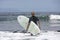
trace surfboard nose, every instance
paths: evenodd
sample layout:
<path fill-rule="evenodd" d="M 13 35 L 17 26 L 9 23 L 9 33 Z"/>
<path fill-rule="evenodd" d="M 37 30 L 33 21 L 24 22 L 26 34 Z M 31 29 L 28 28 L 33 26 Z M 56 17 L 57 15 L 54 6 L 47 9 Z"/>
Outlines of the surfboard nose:
<path fill-rule="evenodd" d="M 22 18 L 22 16 L 18 16 L 17 19 L 17 20 L 21 20 Z"/>
<path fill-rule="evenodd" d="M 19 16 L 18 15 L 17 20 L 22 18 L 20 17 L 22 16 Z"/>

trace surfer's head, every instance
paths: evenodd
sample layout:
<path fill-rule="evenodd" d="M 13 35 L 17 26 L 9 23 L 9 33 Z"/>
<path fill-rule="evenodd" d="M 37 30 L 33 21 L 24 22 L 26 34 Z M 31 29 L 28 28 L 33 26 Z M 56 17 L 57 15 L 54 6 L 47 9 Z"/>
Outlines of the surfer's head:
<path fill-rule="evenodd" d="M 33 10 L 31 13 L 32 16 L 35 16 L 35 12 Z"/>

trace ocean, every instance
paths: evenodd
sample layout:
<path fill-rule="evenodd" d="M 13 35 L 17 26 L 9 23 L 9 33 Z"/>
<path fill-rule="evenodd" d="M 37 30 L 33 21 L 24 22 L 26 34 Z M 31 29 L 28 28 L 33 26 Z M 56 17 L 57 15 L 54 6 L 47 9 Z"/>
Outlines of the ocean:
<path fill-rule="evenodd" d="M 19 24 L 17 20 L 17 16 L 13 16 L 9 15 L 11 16 L 0 16 L 0 31 L 13 31 L 11 32 L 15 31 L 19 31 L 24 30 Z M 41 30 L 48 31 L 48 30 L 51 31 L 55 31 L 60 30 L 60 20 L 41 20 L 40 18 L 40 26 Z"/>
<path fill-rule="evenodd" d="M 40 28 L 41 32 L 39 36 L 28 36 L 27 32 L 26 34 L 24 33 L 19 33 L 23 30 L 25 29 L 22 27 L 21 28 L 21 24 L 20 26 L 17 20 L 17 16 L 13 16 L 9 15 L 11 16 L 0 16 L 0 39 L 3 40 L 60 40 L 60 32 L 56 32 L 59 30 L 60 30 L 60 20 L 49 20 L 51 19 L 47 20 L 44 20 L 40 19 Z M 13 33 L 14 31 L 18 31 L 18 33 Z"/>

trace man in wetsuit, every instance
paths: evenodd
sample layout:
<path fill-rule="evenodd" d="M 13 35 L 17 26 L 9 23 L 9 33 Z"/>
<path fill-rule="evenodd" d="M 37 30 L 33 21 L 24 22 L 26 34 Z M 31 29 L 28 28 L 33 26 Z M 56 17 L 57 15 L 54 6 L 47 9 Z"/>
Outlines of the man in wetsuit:
<path fill-rule="evenodd" d="M 32 15 L 29 20 L 26 31 L 28 31 L 31 20 L 32 21 L 39 26 L 40 29 L 39 23 L 39 19 L 35 16 L 35 12 L 32 12 L 31 15 Z"/>

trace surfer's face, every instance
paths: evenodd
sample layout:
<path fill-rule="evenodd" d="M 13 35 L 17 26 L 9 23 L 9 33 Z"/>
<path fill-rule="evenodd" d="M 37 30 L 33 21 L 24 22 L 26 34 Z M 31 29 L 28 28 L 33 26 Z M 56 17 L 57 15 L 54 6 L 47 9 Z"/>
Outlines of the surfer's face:
<path fill-rule="evenodd" d="M 33 12 L 30 14 L 33 16 L 35 16 L 35 13 Z"/>

